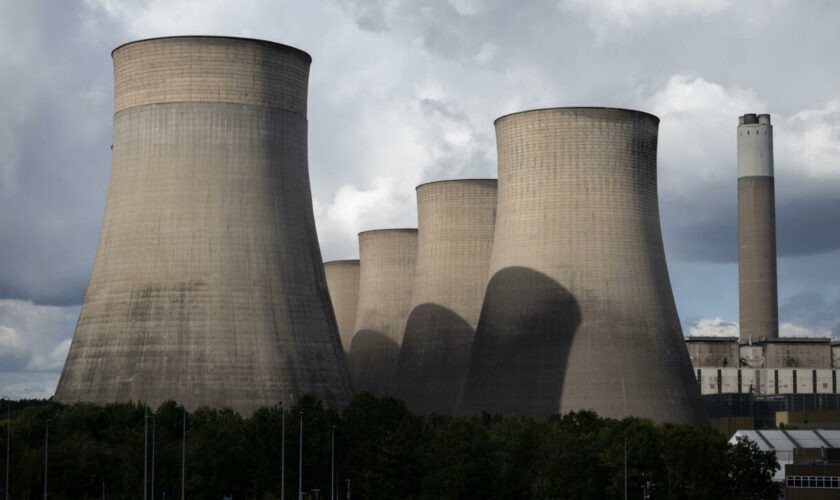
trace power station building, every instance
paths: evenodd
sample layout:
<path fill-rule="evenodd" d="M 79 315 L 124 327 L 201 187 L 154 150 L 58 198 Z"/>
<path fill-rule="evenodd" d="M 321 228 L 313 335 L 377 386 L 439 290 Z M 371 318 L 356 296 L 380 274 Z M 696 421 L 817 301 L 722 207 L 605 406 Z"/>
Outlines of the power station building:
<path fill-rule="evenodd" d="M 488 279 L 489 261 L 492 248 L 496 209 L 497 183 L 495 179 L 468 179 L 432 182 L 417 186 L 418 234 L 417 259 L 411 301 L 395 375 L 393 394 L 403 399 L 411 411 L 422 412 L 453 413 L 467 371 L 470 351 Z"/>
<path fill-rule="evenodd" d="M 330 405 L 343 405 L 353 393 L 328 293 L 314 222 L 307 161 L 307 90 L 310 55 L 291 47 L 263 41 L 221 37 L 170 37 L 128 43 L 114 50 L 115 106 L 111 178 L 98 248 L 85 300 L 55 396 L 59 402 L 89 401 L 98 402 L 145 400 L 145 385 L 152 407 L 172 398 L 192 409 L 200 405 L 229 406 L 244 413 L 310 392 Z"/>
<path fill-rule="evenodd" d="M 737 145 L 738 179 L 738 220 L 740 340 L 745 343 L 751 339 L 768 338 L 779 338 L 775 220 L 775 197 L 772 125 L 769 114 L 745 114 L 739 118 Z"/>
<path fill-rule="evenodd" d="M 499 164 L 497 213 L 488 284 L 471 353 L 469 371 L 457 411 L 473 413 L 485 411 L 543 416 L 591 408 L 606 417 L 642 416 L 659 421 L 697 423 L 707 419 L 685 346 L 667 271 L 659 221 L 656 162 L 658 118 L 642 112 L 604 108 L 558 108 L 521 112 L 501 117 L 495 121 Z"/>
<path fill-rule="evenodd" d="M 348 355 L 348 362 L 355 389 L 359 391 L 367 391 L 377 395 L 387 394 L 392 388 L 393 376 L 400 350 L 411 299 L 417 256 L 418 229 L 382 229 L 359 233 L 360 274 L 356 323 Z"/>
<path fill-rule="evenodd" d="M 331 300 L 344 350 L 348 352 L 350 348 L 350 344 L 354 331 L 358 299 L 360 265 L 358 259 L 342 260 L 325 262 L 324 267 L 328 289 L 330 294 Z"/>

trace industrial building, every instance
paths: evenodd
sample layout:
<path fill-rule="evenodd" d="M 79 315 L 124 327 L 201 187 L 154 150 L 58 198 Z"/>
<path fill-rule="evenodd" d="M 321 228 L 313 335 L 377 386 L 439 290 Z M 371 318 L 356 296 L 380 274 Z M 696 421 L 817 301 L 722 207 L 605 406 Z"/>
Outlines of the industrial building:
<path fill-rule="evenodd" d="M 359 391 L 368 391 L 377 395 L 387 394 L 391 389 L 395 367 L 398 359 L 411 299 L 417 255 L 418 229 L 387 229 L 359 232 L 360 274 L 356 322 L 348 356 L 348 362 L 355 389 Z"/>
<path fill-rule="evenodd" d="M 332 405 L 343 405 L 353 393 L 328 293 L 313 217 L 307 158 L 307 91 L 310 56 L 296 48 L 269 42 L 237 38 L 196 36 L 149 39 L 122 45 L 113 51 L 115 90 L 114 130 L 111 176 L 99 243 L 87 293 L 55 397 L 60 402 L 90 401 L 99 403 L 147 400 L 153 407 L 171 399 L 193 409 L 200 405 L 228 406 L 244 414 L 310 393 Z"/>
<path fill-rule="evenodd" d="M 418 234 L 417 259 L 411 301 L 395 375 L 393 394 L 403 399 L 412 411 L 424 413 L 452 413 L 466 375 L 471 348 L 488 278 L 488 269 L 495 225 L 497 182 L 493 179 L 468 179 L 432 182 L 417 186 Z"/>
<path fill-rule="evenodd" d="M 345 352 L 349 352 L 351 340 L 354 332 L 358 300 L 360 264 L 358 259 L 325 262 L 324 267 L 327 284 L 343 347 Z"/>
<path fill-rule="evenodd" d="M 659 421 L 697 423 L 707 419 L 685 346 L 667 271 L 659 221 L 656 162 L 658 118 L 643 112 L 606 108 L 559 108 L 528 111 L 504 116 L 495 121 L 498 153 L 498 202 L 489 280 L 471 354 L 468 377 L 457 410 L 472 413 L 485 411 L 542 416 L 590 408 L 607 417 L 642 416 Z"/>

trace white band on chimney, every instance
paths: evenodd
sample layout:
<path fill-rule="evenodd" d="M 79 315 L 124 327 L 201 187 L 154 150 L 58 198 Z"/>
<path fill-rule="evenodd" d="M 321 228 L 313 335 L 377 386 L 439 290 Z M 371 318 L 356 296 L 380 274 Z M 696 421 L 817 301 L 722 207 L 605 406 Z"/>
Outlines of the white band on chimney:
<path fill-rule="evenodd" d="M 738 147 L 738 177 L 761 176 L 774 176 L 772 127 L 769 115 L 762 114 L 757 117 L 753 115 L 745 115 L 739 118 L 738 135 L 737 141 Z"/>

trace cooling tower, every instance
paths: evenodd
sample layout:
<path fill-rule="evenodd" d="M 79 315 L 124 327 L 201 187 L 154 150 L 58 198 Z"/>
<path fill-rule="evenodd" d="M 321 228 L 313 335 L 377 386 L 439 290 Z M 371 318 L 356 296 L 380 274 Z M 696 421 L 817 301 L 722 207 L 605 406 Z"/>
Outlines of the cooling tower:
<path fill-rule="evenodd" d="M 346 352 L 350 350 L 350 342 L 354 331 L 358 300 L 359 282 L 359 273 L 360 267 L 359 260 L 338 260 L 324 263 L 327 284 L 343 347 Z"/>
<path fill-rule="evenodd" d="M 542 417 L 572 410 L 592 409 L 605 417 L 639 416 L 670 422 L 700 422 L 706 418 L 683 338 L 668 276 L 660 228 L 657 197 L 656 164 L 658 118 L 642 112 L 602 108 L 560 108 L 515 113 L 495 120 L 499 168 L 497 214 L 489 281 L 471 354 L 469 373 L 457 410 L 472 413 L 484 410 Z"/>
<path fill-rule="evenodd" d="M 403 399 L 412 411 L 424 413 L 453 413 L 467 371 L 470 347 L 472 343 L 488 278 L 488 268 L 493 239 L 496 205 L 496 179 L 474 179 L 433 182 L 417 186 L 418 232 L 418 250 L 411 304 L 396 370 L 393 394 Z"/>
<path fill-rule="evenodd" d="M 418 229 L 385 229 L 359 233 L 360 273 L 358 302 L 355 328 L 348 356 L 348 362 L 356 391 L 368 391 L 379 396 L 389 392 L 403 336 L 413 285 L 417 252 Z"/>
<path fill-rule="evenodd" d="M 739 117 L 738 136 L 738 203 L 740 339 L 744 343 L 751 338 L 778 338 L 778 310 L 775 219 L 774 170 L 772 127 L 769 114 L 747 114 Z"/>
<path fill-rule="evenodd" d="M 172 398 L 192 409 L 200 405 L 228 406 L 245 413 L 310 392 L 330 404 L 343 404 L 351 394 L 351 386 L 328 293 L 314 223 L 308 174 L 306 99 L 310 56 L 295 48 L 262 41 L 215 37 L 176 37 L 138 41 L 114 50 L 115 103 L 112 169 L 103 224 L 89 287 L 55 397 L 61 402 L 143 400 L 146 381 L 151 406 Z"/>

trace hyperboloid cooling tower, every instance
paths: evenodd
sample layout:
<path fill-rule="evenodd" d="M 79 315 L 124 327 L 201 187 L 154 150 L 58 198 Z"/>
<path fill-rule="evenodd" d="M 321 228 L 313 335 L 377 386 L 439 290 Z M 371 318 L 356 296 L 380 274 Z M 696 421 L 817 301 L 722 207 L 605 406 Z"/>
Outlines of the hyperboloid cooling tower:
<path fill-rule="evenodd" d="M 435 181 L 417 187 L 418 230 L 418 251 L 412 298 L 396 371 L 393 394 L 404 400 L 410 409 L 419 412 L 453 413 L 468 365 L 469 353 L 479 316 L 487 282 L 496 211 L 496 180 L 488 179 Z"/>
<path fill-rule="evenodd" d="M 775 215 L 773 142 L 771 120 L 768 114 L 747 114 L 739 117 L 737 145 L 738 179 L 739 280 L 740 328 L 740 340 L 745 343 L 751 338 L 778 338 L 778 314 Z"/>
<path fill-rule="evenodd" d="M 355 328 L 348 356 L 350 370 L 356 391 L 367 391 L 380 396 L 389 392 L 403 336 L 412 291 L 417 253 L 418 229 L 384 229 L 359 233 L 360 273 L 358 302 Z"/>
<path fill-rule="evenodd" d="M 309 392 L 331 404 L 342 404 L 351 396 L 351 386 L 327 290 L 313 216 L 307 164 L 307 85 L 310 56 L 295 48 L 262 41 L 216 37 L 176 37 L 138 41 L 114 50 L 115 102 L 112 168 L 104 219 L 91 278 L 68 357 L 56 393 L 57 401 L 142 401 L 146 382 L 150 405 L 172 399 L 188 405 L 230 406 L 243 413 Z"/>
<path fill-rule="evenodd" d="M 670 422 L 699 422 L 706 418 L 683 338 L 666 267 L 657 202 L 656 161 L 658 118 L 642 112 L 602 108 L 565 108 L 528 111 L 504 116 L 495 121 L 499 164 L 498 203 L 489 281 L 472 350 L 469 372 L 458 410 L 464 412 L 493 411 L 541 416 L 589 408 L 606 417 L 640 416 Z"/>
<path fill-rule="evenodd" d="M 349 351 L 352 337 L 355 330 L 355 320 L 357 311 L 360 267 L 359 260 L 338 260 L 324 263 L 326 279 L 344 351 Z"/>

